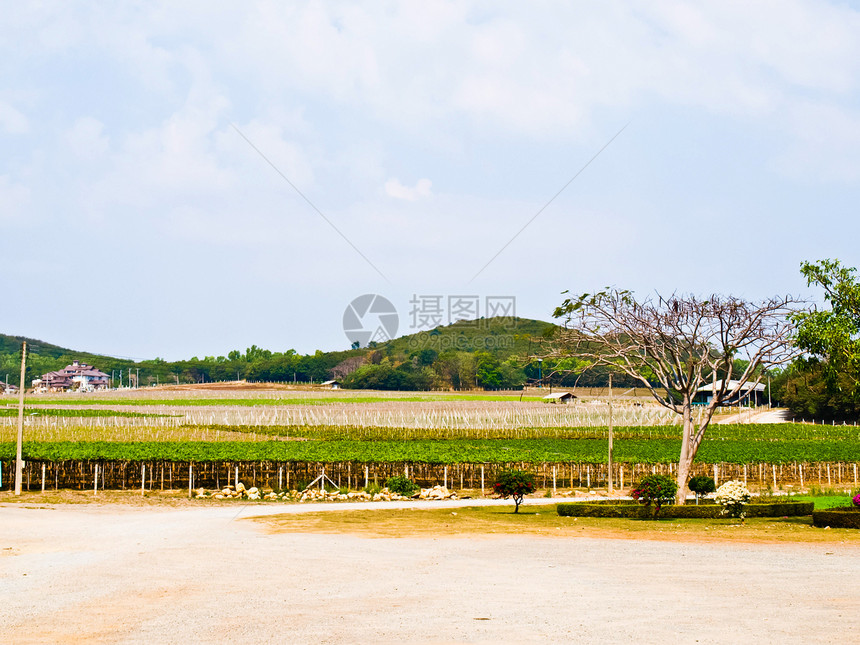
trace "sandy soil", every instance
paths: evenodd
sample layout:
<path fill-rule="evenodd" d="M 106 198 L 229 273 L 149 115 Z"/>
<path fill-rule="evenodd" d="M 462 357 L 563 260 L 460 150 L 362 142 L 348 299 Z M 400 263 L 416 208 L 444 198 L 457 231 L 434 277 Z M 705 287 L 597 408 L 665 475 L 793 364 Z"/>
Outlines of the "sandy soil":
<path fill-rule="evenodd" d="M 763 545 L 521 536 L 369 539 L 353 535 L 266 532 L 262 523 L 244 520 L 247 515 L 307 511 L 314 507 L 208 507 L 162 508 L 109 505 L 55 506 L 0 505 L 0 585 L 4 592 L 0 624 L 0 643 L 187 643 L 208 642 L 251 643 L 496 643 L 500 642 L 775 643 L 857 643 L 860 627 L 859 548 L 839 545 Z"/>

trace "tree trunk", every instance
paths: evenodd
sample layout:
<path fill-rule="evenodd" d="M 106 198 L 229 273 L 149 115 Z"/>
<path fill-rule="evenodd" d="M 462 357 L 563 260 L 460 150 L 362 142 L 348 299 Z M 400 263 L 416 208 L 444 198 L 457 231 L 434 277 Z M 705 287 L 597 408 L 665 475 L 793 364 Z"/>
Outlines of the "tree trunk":
<path fill-rule="evenodd" d="M 683 404 L 683 411 L 682 416 L 683 420 L 682 441 L 676 481 L 678 488 L 676 495 L 676 504 L 680 505 L 684 505 L 686 501 L 687 491 L 687 484 L 693 460 L 697 451 L 697 445 L 694 445 L 694 425 L 692 415 L 692 405 L 689 397 L 685 396 Z"/>

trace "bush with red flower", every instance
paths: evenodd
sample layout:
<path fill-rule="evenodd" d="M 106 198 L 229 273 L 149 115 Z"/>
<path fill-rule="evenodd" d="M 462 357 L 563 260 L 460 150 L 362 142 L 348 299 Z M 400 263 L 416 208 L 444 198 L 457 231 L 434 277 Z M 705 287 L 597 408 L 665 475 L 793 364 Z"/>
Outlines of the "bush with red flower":
<path fill-rule="evenodd" d="M 520 470 L 508 470 L 500 473 L 497 478 L 493 486 L 494 493 L 505 499 L 511 497 L 515 503 L 515 513 L 518 513 L 518 509 L 523 500 L 524 495 L 534 492 L 535 488 L 535 484 L 534 475 Z"/>
<path fill-rule="evenodd" d="M 638 483 L 634 486 L 630 493 L 633 498 L 646 506 L 654 506 L 654 517 L 657 517 L 662 506 L 673 502 L 677 489 L 677 483 L 671 478 L 664 475 L 652 474 L 641 478 Z"/>

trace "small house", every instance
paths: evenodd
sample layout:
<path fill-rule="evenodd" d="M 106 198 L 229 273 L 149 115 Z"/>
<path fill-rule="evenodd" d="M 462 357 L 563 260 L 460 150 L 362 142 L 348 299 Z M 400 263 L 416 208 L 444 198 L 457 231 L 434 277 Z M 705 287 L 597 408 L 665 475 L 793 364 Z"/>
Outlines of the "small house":
<path fill-rule="evenodd" d="M 543 401 L 550 403 L 558 403 L 567 404 L 573 402 L 577 397 L 569 392 L 558 392 L 549 394 L 543 397 Z"/>
<path fill-rule="evenodd" d="M 721 405 L 728 406 L 744 406 L 751 405 L 758 406 L 766 403 L 766 386 L 762 383 L 757 383 L 753 381 L 744 383 L 739 389 L 737 393 L 723 401 Z M 718 391 L 723 391 L 723 380 L 718 380 L 713 383 L 705 385 L 697 389 L 692 402 L 697 405 L 709 405 Z M 726 394 L 737 388 L 740 382 L 736 380 L 730 380 L 724 385 Z"/>

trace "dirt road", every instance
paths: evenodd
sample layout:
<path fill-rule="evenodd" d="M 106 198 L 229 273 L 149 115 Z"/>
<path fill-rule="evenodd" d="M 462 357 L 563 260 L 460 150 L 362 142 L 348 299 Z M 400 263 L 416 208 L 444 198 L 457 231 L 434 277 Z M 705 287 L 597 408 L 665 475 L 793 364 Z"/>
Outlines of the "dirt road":
<path fill-rule="evenodd" d="M 266 534 L 256 522 L 244 521 L 232 507 L 162 509 L 88 505 L 43 507 L 0 506 L 0 585 L 3 592 L 0 643 L 470 643 L 625 642 L 648 643 L 841 643 L 856 642 L 860 633 L 859 549 L 846 546 L 699 544 L 648 541 L 519 537 L 415 539 L 368 539 L 350 535 Z M 282 508 L 253 508 L 253 512 L 285 512 Z"/>

